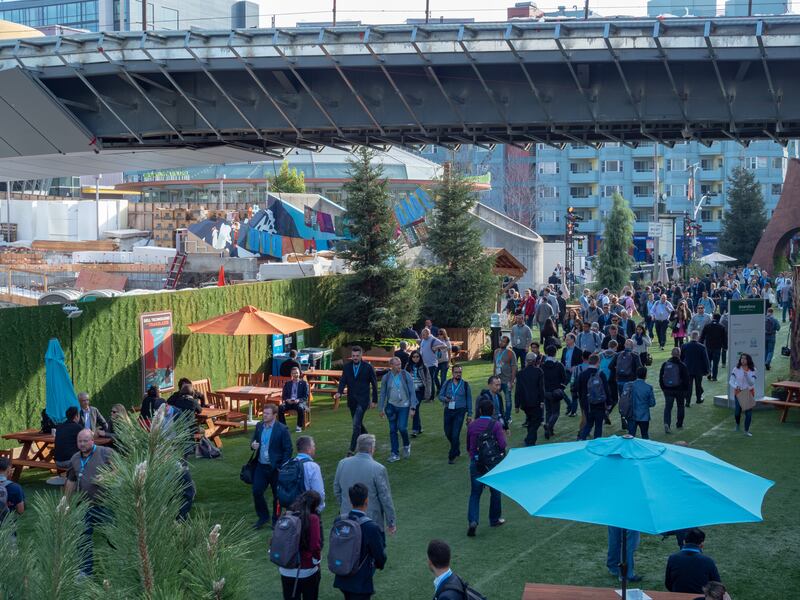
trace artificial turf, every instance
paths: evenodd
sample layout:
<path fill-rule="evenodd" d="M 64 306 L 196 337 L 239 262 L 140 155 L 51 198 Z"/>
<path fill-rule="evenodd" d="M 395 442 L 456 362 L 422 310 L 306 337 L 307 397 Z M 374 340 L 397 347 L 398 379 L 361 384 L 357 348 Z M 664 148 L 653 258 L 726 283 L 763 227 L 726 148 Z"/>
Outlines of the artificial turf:
<path fill-rule="evenodd" d="M 461 456 L 453 466 L 447 463 L 447 444 L 442 431 L 442 407 L 438 402 L 421 406 L 424 433 L 412 441 L 412 459 L 387 465 L 398 519 L 396 536 L 388 536 L 388 562 L 384 570 L 375 574 L 376 598 L 403 600 L 430 598 L 433 594 L 432 578 L 427 568 L 425 549 L 430 538 L 443 538 L 453 547 L 453 569 L 490 599 L 520 599 L 525 582 L 613 587 L 617 583 L 606 571 L 606 531 L 603 527 L 562 520 L 532 518 L 510 499 L 503 498 L 504 527 L 488 528 L 488 490 L 482 499 L 481 521 L 476 538 L 466 538 L 469 485 L 468 462 Z M 721 372 L 719 383 L 705 381 L 706 403 L 688 408 L 683 431 L 675 431 L 673 410 L 673 434 L 663 434 L 663 396 L 656 390 L 657 406 L 652 410 L 651 439 L 669 442 L 682 441 L 777 483 L 764 498 L 764 522 L 706 527 L 705 552 L 716 560 L 721 576 L 734 600 L 800 598 L 800 411 L 791 411 L 788 423 L 780 424 L 778 411 L 755 411 L 751 439 L 735 432 L 732 411 L 713 406 L 713 394 L 724 393 L 726 386 Z M 237 435 L 224 438 L 223 459 L 191 461 L 197 489 L 196 508 L 207 512 L 224 525 L 239 519 L 255 521 L 250 488 L 239 481 L 239 469 L 249 456 L 249 437 Z M 328 499 L 322 522 L 328 527 L 338 511 L 333 493 L 333 478 L 337 462 L 346 454 L 350 435 L 350 417 L 345 405 L 333 412 L 330 401 L 315 402 L 309 434 L 314 436 Z M 644 589 L 662 590 L 667 557 L 678 548 L 674 538 L 644 535 L 636 557 L 636 571 L 645 578 L 639 585 Z M 269 529 L 254 533 L 258 539 L 251 598 L 281 599 L 279 574 L 266 557 Z M 389 453 L 388 424 L 372 409 L 366 417 L 365 426 L 379 438 L 375 458 L 385 464 Z M 477 395 L 492 369 L 489 362 L 464 363 L 464 375 Z M 546 442 L 540 428 L 540 444 L 574 441 L 579 419 L 563 417 L 563 408 L 554 438 Z M 788 378 L 788 359 L 777 355 L 766 381 Z M 333 577 L 323 565 L 320 599 L 342 598 L 332 587 Z M 27 494 L 44 487 L 44 475 L 24 473 L 21 481 Z M 524 414 L 514 415 L 510 446 L 522 446 Z M 657 387 L 657 370 L 669 353 L 656 350 L 648 381 Z M 616 412 L 604 435 L 619 433 Z M 22 517 L 19 535 L 24 536 L 31 518 Z M 676 510 L 693 511 L 690 499 Z M 294 429 L 294 417 L 288 417 L 290 431 Z"/>

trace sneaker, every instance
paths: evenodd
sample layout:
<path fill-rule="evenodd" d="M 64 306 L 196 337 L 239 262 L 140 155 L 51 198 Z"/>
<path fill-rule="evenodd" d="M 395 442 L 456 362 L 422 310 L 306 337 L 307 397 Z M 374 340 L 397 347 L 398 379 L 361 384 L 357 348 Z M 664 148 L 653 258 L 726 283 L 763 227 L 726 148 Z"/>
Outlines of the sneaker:
<path fill-rule="evenodd" d="M 509 424 L 510 426 L 513 421 L 513 418 L 509 417 L 507 421 L 508 426 Z"/>
<path fill-rule="evenodd" d="M 703 400 L 705 399 L 701 398 L 696 401 L 696 404 L 701 404 L 705 401 Z"/>
<path fill-rule="evenodd" d="M 392 463 L 396 462 L 400 460 L 400 456 L 397 454 L 391 454 L 387 460 L 387 462 Z"/>
<path fill-rule="evenodd" d="M 408 459 L 410 458 L 411 452 L 411 447 L 409 444 L 408 446 L 404 446 L 403 449 L 402 454 L 403 452 L 403 458 Z"/>
<path fill-rule="evenodd" d="M 765 364 L 765 369 L 767 370 L 771 370 L 771 368 L 770 364 Z"/>
<path fill-rule="evenodd" d="M 448 460 L 448 464 L 451 465 L 455 464 L 455 459 L 451 458 Z"/>
<path fill-rule="evenodd" d="M 302 433 L 303 431 L 303 430 L 300 426 L 296 426 L 295 432 L 298 433 Z"/>
<path fill-rule="evenodd" d="M 415 431 L 412 431 L 410 435 L 412 438 L 416 438 L 418 436 L 419 432 Z"/>
<path fill-rule="evenodd" d="M 475 537 L 477 525 L 477 523 L 471 522 L 470 521 L 467 533 L 468 538 L 469 537 Z"/>
<path fill-rule="evenodd" d="M 744 434 L 745 436 L 752 437 L 753 434 L 751 432 L 747 431 L 745 431 Z"/>
<path fill-rule="evenodd" d="M 735 432 L 739 432 L 740 430 L 740 426 L 737 424 L 735 427 Z"/>
<path fill-rule="evenodd" d="M 683 425 L 681 424 L 682 425 L 677 425 L 676 428 L 677 430 L 681 430 L 683 429 Z"/>
<path fill-rule="evenodd" d="M 664 430 L 665 434 L 671 434 L 671 430 L 670 425 L 666 424 L 664 426 Z"/>
<path fill-rule="evenodd" d="M 499 527 L 505 524 L 506 522 L 507 521 L 503 518 L 501 518 L 496 521 L 496 522 L 490 524 L 490 527 Z"/>

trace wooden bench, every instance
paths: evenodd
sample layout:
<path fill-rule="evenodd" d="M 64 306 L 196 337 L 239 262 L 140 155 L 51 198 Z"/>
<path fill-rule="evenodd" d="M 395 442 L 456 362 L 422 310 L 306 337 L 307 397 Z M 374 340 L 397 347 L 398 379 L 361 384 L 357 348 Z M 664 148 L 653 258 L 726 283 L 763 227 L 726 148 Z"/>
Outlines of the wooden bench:
<path fill-rule="evenodd" d="M 11 463 L 15 466 L 34 468 L 61 472 L 65 472 L 69 469 L 61 467 L 57 467 L 56 462 L 24 459 L 13 459 Z"/>
<path fill-rule="evenodd" d="M 757 404 L 761 404 L 774 406 L 777 408 L 782 409 L 782 413 L 780 421 L 781 423 L 785 423 L 787 419 L 789 410 L 791 408 L 800 408 L 800 403 L 773 399 L 764 398 L 757 401 Z"/>
<path fill-rule="evenodd" d="M 216 420 L 217 423 L 224 424 L 228 424 L 233 429 L 242 429 L 245 433 L 248 427 L 247 418 L 247 414 L 243 412 L 231 410 L 230 402 L 228 398 L 223 394 L 213 392 L 209 392 L 206 396 L 210 407 L 227 410 L 224 421 Z M 236 431 L 227 433 L 238 433 Z"/>

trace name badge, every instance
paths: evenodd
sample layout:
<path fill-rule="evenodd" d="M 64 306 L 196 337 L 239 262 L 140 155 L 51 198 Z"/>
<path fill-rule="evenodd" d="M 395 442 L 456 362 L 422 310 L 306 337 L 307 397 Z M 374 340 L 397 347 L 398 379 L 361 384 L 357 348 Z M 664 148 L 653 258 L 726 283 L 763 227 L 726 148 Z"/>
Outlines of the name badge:
<path fill-rule="evenodd" d="M 453 410 L 456 408 L 456 404 L 455 401 L 451 401 L 449 402 L 448 403 L 448 409 Z"/>

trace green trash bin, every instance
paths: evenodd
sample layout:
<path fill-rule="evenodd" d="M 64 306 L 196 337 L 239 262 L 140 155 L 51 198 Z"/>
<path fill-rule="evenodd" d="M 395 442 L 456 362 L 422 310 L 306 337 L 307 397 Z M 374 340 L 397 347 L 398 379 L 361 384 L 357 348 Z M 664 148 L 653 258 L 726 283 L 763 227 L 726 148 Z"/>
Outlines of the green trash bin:
<path fill-rule="evenodd" d="M 334 351 L 330 348 L 317 348 L 311 347 L 309 348 L 304 348 L 299 351 L 302 353 L 307 353 L 309 356 L 309 366 L 313 365 L 317 369 L 330 370 L 332 366 L 333 356 Z"/>

